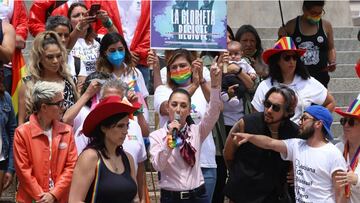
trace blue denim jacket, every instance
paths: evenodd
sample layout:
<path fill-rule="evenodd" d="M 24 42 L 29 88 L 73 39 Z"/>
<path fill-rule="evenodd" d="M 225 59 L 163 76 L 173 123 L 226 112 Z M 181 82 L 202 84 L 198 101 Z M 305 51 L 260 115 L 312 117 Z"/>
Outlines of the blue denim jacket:
<path fill-rule="evenodd" d="M 2 152 L 5 158 L 5 159 L 9 159 L 7 172 L 11 172 L 14 173 L 15 171 L 14 167 L 13 150 L 13 141 L 15 128 L 17 127 L 17 123 L 12 103 L 11 97 L 6 91 L 3 98 L 0 97 L 0 119 L 2 143 L 2 149 L 1 154 Z"/>

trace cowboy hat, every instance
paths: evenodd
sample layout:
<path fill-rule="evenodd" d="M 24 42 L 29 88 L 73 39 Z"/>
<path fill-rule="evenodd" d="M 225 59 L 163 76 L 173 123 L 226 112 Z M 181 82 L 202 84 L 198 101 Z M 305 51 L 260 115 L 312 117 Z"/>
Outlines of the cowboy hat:
<path fill-rule="evenodd" d="M 342 116 L 353 117 L 359 119 L 360 119 L 360 93 L 357 98 L 350 104 L 348 108 L 345 112 L 340 109 L 342 108 L 337 108 L 336 107 L 335 112 Z"/>
<path fill-rule="evenodd" d="M 85 136 L 89 137 L 93 136 L 92 133 L 99 124 L 105 119 L 116 114 L 123 113 L 131 114 L 133 113 L 142 106 L 138 103 L 133 103 L 132 106 L 121 101 L 123 100 L 118 96 L 110 96 L 108 97 L 107 97 L 99 103 L 97 105 L 89 114 L 86 118 L 84 122 L 82 131 Z"/>
<path fill-rule="evenodd" d="M 274 47 L 265 51 L 264 52 L 262 56 L 265 63 L 268 64 L 269 64 L 269 58 L 274 55 L 281 52 L 286 51 L 294 51 L 300 56 L 305 55 L 303 54 L 307 51 L 304 49 L 297 49 L 291 37 L 282 37 L 275 43 Z"/>

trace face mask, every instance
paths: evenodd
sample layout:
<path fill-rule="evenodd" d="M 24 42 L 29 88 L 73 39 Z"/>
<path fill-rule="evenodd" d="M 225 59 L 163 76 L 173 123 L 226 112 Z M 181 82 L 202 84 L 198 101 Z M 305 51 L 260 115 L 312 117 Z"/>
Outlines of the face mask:
<path fill-rule="evenodd" d="M 170 77 L 175 83 L 179 85 L 183 85 L 187 83 L 191 78 L 191 71 L 190 67 L 186 67 L 188 68 L 185 68 L 179 71 L 175 71 L 170 73 Z"/>
<path fill-rule="evenodd" d="M 313 25 L 314 25 L 318 24 L 321 18 L 321 16 L 311 17 L 312 16 L 307 16 L 307 18 L 306 18 L 308 22 L 309 23 Z"/>
<path fill-rule="evenodd" d="M 124 60 L 125 56 L 125 52 L 123 51 L 117 51 L 113 52 L 109 52 L 107 56 L 107 58 L 111 64 L 118 68 L 120 67 L 120 66 Z"/>

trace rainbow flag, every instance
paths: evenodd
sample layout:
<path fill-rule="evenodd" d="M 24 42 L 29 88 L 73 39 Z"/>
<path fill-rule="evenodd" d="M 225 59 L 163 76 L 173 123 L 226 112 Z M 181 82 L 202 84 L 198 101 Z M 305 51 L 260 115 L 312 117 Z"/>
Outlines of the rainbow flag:
<path fill-rule="evenodd" d="M 26 64 L 23 56 L 20 49 L 16 49 L 12 60 L 12 86 L 11 90 L 12 102 L 14 109 L 16 115 L 18 112 L 18 93 L 21 85 L 21 81 L 22 77 L 24 77 L 26 73 Z"/>

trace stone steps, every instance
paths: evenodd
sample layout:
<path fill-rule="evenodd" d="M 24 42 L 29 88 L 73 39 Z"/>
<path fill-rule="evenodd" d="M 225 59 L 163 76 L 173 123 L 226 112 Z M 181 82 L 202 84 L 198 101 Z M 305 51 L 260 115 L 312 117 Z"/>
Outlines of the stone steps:
<path fill-rule="evenodd" d="M 356 51 L 360 51 L 360 47 L 357 38 L 337 38 L 339 39 L 334 39 L 334 41 L 335 47 L 337 51 L 350 51 L 348 50 Z M 273 46 L 276 41 L 276 39 L 262 39 L 262 45 L 264 49 L 270 48 L 273 47 Z"/>

